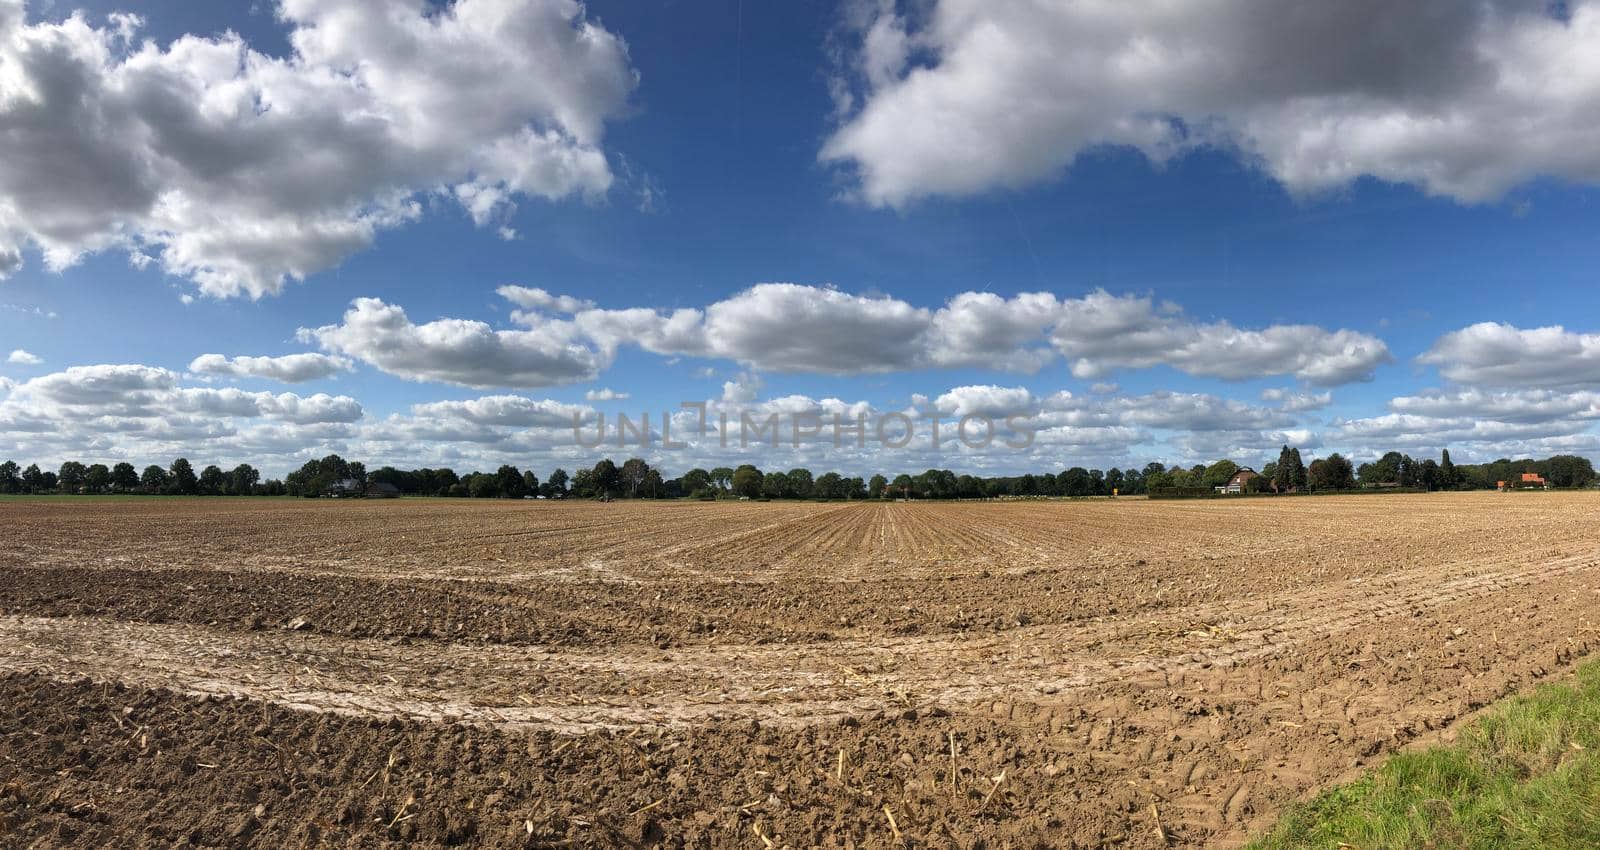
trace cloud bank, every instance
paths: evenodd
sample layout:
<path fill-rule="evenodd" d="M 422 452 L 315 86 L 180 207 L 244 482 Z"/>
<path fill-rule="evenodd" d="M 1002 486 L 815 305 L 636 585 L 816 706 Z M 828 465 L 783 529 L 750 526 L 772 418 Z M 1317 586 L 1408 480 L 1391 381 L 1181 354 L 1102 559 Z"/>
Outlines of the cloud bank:
<path fill-rule="evenodd" d="M 1367 380 L 1392 357 L 1383 340 L 1361 332 L 1308 325 L 1274 325 L 1257 329 L 1239 328 L 1226 321 L 1197 322 L 1173 304 L 1158 304 L 1150 296 L 1114 295 L 1100 289 L 1078 298 L 1028 292 L 1009 298 L 978 292 L 960 293 L 935 309 L 887 296 L 854 295 L 833 288 L 787 283 L 762 283 L 698 309 L 600 308 L 570 297 L 516 287 L 501 288 L 501 294 L 524 308 L 511 314 L 516 328 L 498 329 L 479 321 L 446 318 L 416 325 L 401 307 L 371 298 L 357 299 L 339 324 L 301 330 L 300 338 L 409 380 L 438 381 L 472 387 L 533 388 L 591 380 L 611 365 L 620 347 L 633 346 L 655 354 L 731 360 L 747 368 L 769 372 L 853 375 L 963 368 L 1034 374 L 1059 358 L 1077 379 L 1093 380 L 1124 370 L 1165 366 L 1191 375 L 1236 380 L 1285 375 L 1312 385 L 1329 386 Z"/>

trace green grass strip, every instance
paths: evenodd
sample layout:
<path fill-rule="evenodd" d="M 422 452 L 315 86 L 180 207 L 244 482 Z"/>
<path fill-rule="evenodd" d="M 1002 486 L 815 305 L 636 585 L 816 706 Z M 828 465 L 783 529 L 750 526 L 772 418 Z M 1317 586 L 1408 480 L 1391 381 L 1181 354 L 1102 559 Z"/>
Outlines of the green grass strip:
<path fill-rule="evenodd" d="M 1600 661 L 1581 666 L 1572 681 L 1541 686 L 1527 696 L 1511 698 L 1493 707 L 1467 726 L 1454 744 L 1394 755 L 1380 768 L 1353 783 L 1332 789 L 1286 813 L 1270 833 L 1249 845 L 1254 850 L 1301 848 L 1373 850 L 1424 848 L 1502 850 L 1510 847 L 1543 850 L 1600 848 Z"/>

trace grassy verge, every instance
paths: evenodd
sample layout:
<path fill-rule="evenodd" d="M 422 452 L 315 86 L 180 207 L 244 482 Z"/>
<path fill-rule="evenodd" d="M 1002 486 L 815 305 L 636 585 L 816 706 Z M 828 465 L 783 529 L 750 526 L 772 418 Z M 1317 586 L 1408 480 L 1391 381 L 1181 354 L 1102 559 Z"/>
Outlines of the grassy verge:
<path fill-rule="evenodd" d="M 1600 661 L 1581 666 L 1572 682 L 1542 686 L 1527 696 L 1510 699 L 1492 708 L 1466 728 L 1455 744 L 1394 755 L 1379 769 L 1356 782 L 1333 789 L 1287 813 L 1267 836 L 1249 845 L 1252 850 L 1286 850 L 1290 848 L 1485 848 L 1600 848 Z"/>

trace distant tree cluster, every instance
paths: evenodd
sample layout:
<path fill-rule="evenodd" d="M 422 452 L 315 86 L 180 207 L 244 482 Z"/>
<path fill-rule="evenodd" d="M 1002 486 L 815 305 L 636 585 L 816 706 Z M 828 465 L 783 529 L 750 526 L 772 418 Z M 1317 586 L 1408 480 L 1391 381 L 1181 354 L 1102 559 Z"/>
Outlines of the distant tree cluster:
<path fill-rule="evenodd" d="M 98 463 L 87 466 L 77 461 L 64 462 L 56 472 L 42 471 L 36 463 L 22 469 L 13 461 L 0 462 L 0 494 L 43 494 L 56 493 L 82 495 L 127 494 L 227 496 L 283 495 L 283 483 L 275 481 L 262 482 L 260 473 L 247 463 L 226 471 L 215 465 L 206 467 L 197 475 L 188 459 L 178 458 L 169 466 L 149 465 L 141 473 L 130 463 L 122 462 L 110 467 Z"/>
<path fill-rule="evenodd" d="M 299 496 L 320 496 L 345 482 L 350 482 L 347 489 L 357 491 L 365 488 L 368 479 L 364 465 L 360 462 L 349 462 L 335 453 L 318 460 L 309 461 L 286 476 L 283 482 L 288 495 Z"/>
<path fill-rule="evenodd" d="M 1556 455 L 1543 460 L 1527 459 L 1501 459 L 1483 464 L 1454 464 L 1446 449 L 1437 463 L 1431 459 L 1417 460 L 1398 452 L 1388 452 L 1375 462 L 1361 464 L 1356 473 L 1362 485 L 1373 487 L 1405 487 L 1432 490 L 1495 489 L 1500 481 L 1516 481 L 1523 472 L 1537 473 L 1556 488 L 1584 488 L 1592 485 L 1597 477 L 1590 459 L 1573 455 Z"/>
<path fill-rule="evenodd" d="M 1142 482 L 1144 492 L 1155 494 L 1190 494 L 1211 493 L 1217 488 L 1226 485 L 1242 467 L 1233 461 L 1224 458 L 1209 465 L 1199 464 L 1187 469 L 1176 465 L 1170 468 L 1158 463 L 1151 463 L 1145 467 Z M 1252 481 L 1252 489 L 1259 489 L 1264 486 L 1259 478 Z M 1266 485 L 1265 490 L 1271 491 L 1271 487 Z"/>
<path fill-rule="evenodd" d="M 307 462 L 281 481 L 266 480 L 248 463 L 226 471 L 213 464 L 196 473 L 188 460 L 180 457 L 166 467 L 151 464 L 141 472 L 127 462 L 110 466 L 69 461 L 53 472 L 8 461 L 0 463 L 0 494 L 132 494 L 222 496 L 314 496 L 364 493 L 374 482 L 389 485 L 402 494 L 468 498 L 625 499 L 728 498 L 851 500 L 891 498 L 966 499 L 1009 497 L 1086 497 L 1114 495 L 1207 495 L 1230 482 L 1243 467 L 1228 459 L 1186 468 L 1151 462 L 1141 469 L 1105 470 L 1072 467 L 1057 473 L 981 477 L 932 468 L 916 475 L 849 477 L 832 471 L 817 475 L 805 468 L 765 472 L 755 466 L 696 468 L 670 479 L 641 458 L 629 458 L 620 465 L 608 458 L 572 474 L 558 467 L 542 482 L 533 471 L 503 464 L 496 471 L 459 474 L 449 468 L 404 470 L 387 465 L 369 473 L 363 463 L 333 455 Z M 1337 452 L 1306 465 L 1298 449 L 1283 445 L 1276 461 L 1269 462 L 1243 486 L 1247 492 L 1266 493 L 1392 488 L 1433 490 L 1494 489 L 1499 481 L 1515 481 L 1524 472 L 1538 473 L 1556 488 L 1587 488 L 1597 480 L 1588 458 L 1562 454 L 1542 460 L 1499 460 L 1481 465 L 1454 465 L 1446 449 L 1438 462 L 1393 452 L 1357 467 Z"/>
<path fill-rule="evenodd" d="M 1144 473 L 1134 469 L 1105 471 L 1073 467 L 1062 472 L 986 478 L 931 468 L 917 475 L 901 474 L 891 480 L 881 473 L 868 478 L 848 477 L 832 471 L 817 475 L 805 468 L 765 472 L 750 464 L 736 468 L 692 469 L 666 487 L 693 498 L 741 497 L 746 498 L 848 500 L 894 498 L 939 499 L 971 499 L 1005 497 L 1091 496 L 1142 492 Z"/>

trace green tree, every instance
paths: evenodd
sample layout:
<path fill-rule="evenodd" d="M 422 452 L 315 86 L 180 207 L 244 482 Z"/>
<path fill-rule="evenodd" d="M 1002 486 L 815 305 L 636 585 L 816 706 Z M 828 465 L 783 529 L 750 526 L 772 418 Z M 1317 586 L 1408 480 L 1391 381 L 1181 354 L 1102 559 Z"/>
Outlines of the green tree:
<path fill-rule="evenodd" d="M 845 490 L 843 477 L 835 472 L 828 472 L 818 477 L 814 484 L 814 495 L 828 499 L 837 499 L 844 498 L 848 495 Z"/>
<path fill-rule="evenodd" d="M 351 464 L 335 453 L 318 460 L 309 461 L 298 470 L 286 477 L 285 484 L 291 494 L 309 497 L 320 496 L 336 483 L 354 479 L 358 487 L 365 486 L 365 468 L 360 464 Z"/>
<path fill-rule="evenodd" d="M 649 468 L 644 479 L 638 491 L 640 497 L 659 498 L 671 496 L 670 489 L 664 481 L 659 471 L 654 468 Z"/>
<path fill-rule="evenodd" d="M 653 470 L 645 460 L 637 457 L 627 459 L 619 471 L 619 478 L 620 486 L 626 489 L 630 498 L 639 498 L 642 487 L 650 480 L 650 476 Z"/>
<path fill-rule="evenodd" d="M 944 470 L 928 469 L 914 478 L 912 484 L 913 490 L 924 498 L 931 499 L 938 499 L 949 498 L 954 493 L 956 476 L 952 472 Z"/>
<path fill-rule="evenodd" d="M 1228 459 L 1224 459 L 1215 462 L 1205 469 L 1202 479 L 1202 486 L 1210 488 L 1225 486 L 1240 469 L 1234 461 Z"/>
<path fill-rule="evenodd" d="M 1309 483 L 1314 489 L 1329 490 L 1341 490 L 1354 488 L 1355 483 L 1351 462 L 1338 453 L 1333 453 L 1327 457 L 1313 462 L 1308 472 Z"/>
<path fill-rule="evenodd" d="M 712 481 L 719 489 L 724 491 L 728 490 L 731 486 L 732 477 L 735 470 L 727 467 L 717 467 L 710 470 L 710 476 Z"/>
<path fill-rule="evenodd" d="M 685 472 L 681 479 L 681 488 L 686 495 L 695 496 L 711 489 L 712 485 L 711 475 L 707 470 L 700 468 L 695 468 Z"/>
<path fill-rule="evenodd" d="M 1401 474 L 1405 459 L 1401 453 L 1392 451 L 1386 453 L 1370 465 L 1370 481 L 1364 477 L 1363 484 L 1401 484 Z"/>
<path fill-rule="evenodd" d="M 1430 458 L 1424 460 L 1417 465 L 1416 483 L 1426 490 L 1434 490 L 1439 488 L 1439 468 L 1436 462 Z"/>
<path fill-rule="evenodd" d="M 454 470 L 447 468 L 433 470 L 428 482 L 431 491 L 442 496 L 459 495 L 460 479 Z"/>
<path fill-rule="evenodd" d="M 578 498 L 591 498 L 597 495 L 594 479 L 593 469 L 579 469 L 572 478 L 570 492 L 574 496 Z"/>
<path fill-rule="evenodd" d="M 81 462 L 73 461 L 67 461 L 62 464 L 57 475 L 57 486 L 62 493 L 75 494 L 80 493 L 85 486 L 86 468 Z"/>
<path fill-rule="evenodd" d="M 115 465 L 111 471 L 111 486 L 117 492 L 131 492 L 139 487 L 139 478 L 137 470 L 131 463 L 122 462 Z"/>
<path fill-rule="evenodd" d="M 84 479 L 84 487 L 86 492 L 93 494 L 102 494 L 108 490 L 110 482 L 110 469 L 104 464 L 96 463 L 87 467 Z"/>
<path fill-rule="evenodd" d="M 498 476 L 481 473 L 474 473 L 465 481 L 468 493 L 473 498 L 498 498 L 501 494 Z M 520 487 L 520 476 L 518 476 L 519 485 Z"/>
<path fill-rule="evenodd" d="M 744 464 L 734 470 L 730 480 L 731 488 L 734 494 L 741 497 L 756 498 L 761 494 L 763 476 L 760 470 L 752 465 Z"/>
<path fill-rule="evenodd" d="M 775 471 L 764 475 L 762 486 L 762 494 L 768 498 L 778 499 L 790 497 L 792 492 L 788 476 L 782 472 Z"/>
<path fill-rule="evenodd" d="M 350 464 L 337 454 L 331 454 L 317 461 L 317 472 L 325 487 L 337 481 L 355 477 Z"/>
<path fill-rule="evenodd" d="M 1372 487 L 1374 483 L 1375 465 L 1370 462 L 1359 464 L 1356 469 L 1355 476 L 1362 487 Z"/>
<path fill-rule="evenodd" d="M 420 492 L 420 482 L 426 470 L 419 470 L 407 472 L 386 465 L 369 473 L 368 477 L 369 483 L 387 483 L 397 488 L 403 493 L 411 493 Z"/>
<path fill-rule="evenodd" d="M 1596 473 L 1589 459 L 1573 455 L 1556 455 L 1541 463 L 1542 472 L 1552 487 L 1573 488 L 1587 487 L 1595 481 Z"/>
<path fill-rule="evenodd" d="M 596 497 L 604 498 L 612 496 L 618 492 L 620 484 L 620 474 L 614 462 L 607 458 L 596 463 L 591 472 L 591 483 Z"/>
<path fill-rule="evenodd" d="M 805 468 L 794 468 L 787 473 L 788 486 L 791 497 L 802 499 L 811 497 L 814 486 L 813 477 L 811 471 Z"/>
<path fill-rule="evenodd" d="M 563 468 L 556 468 L 551 474 L 545 486 L 549 488 L 546 493 L 547 497 L 561 498 L 566 495 L 569 479 L 568 473 Z"/>
<path fill-rule="evenodd" d="M 1415 486 L 1419 483 L 1420 469 L 1416 461 L 1408 455 L 1400 455 L 1397 468 L 1399 473 L 1396 481 L 1400 486 L 1407 487 Z"/>
<path fill-rule="evenodd" d="M 260 473 L 249 464 L 240 464 L 227 475 L 226 489 L 229 494 L 244 496 L 251 495 L 260 479 Z"/>
<path fill-rule="evenodd" d="M 497 497 L 515 499 L 520 498 L 526 494 L 525 483 L 521 472 L 517 467 L 510 465 L 501 465 L 495 475 L 495 488 Z"/>
<path fill-rule="evenodd" d="M 20 473 L 20 467 L 16 462 L 8 460 L 0 464 L 0 493 L 11 494 L 22 492 L 25 487 Z"/>
<path fill-rule="evenodd" d="M 1285 492 L 1304 488 L 1307 484 L 1307 471 L 1297 447 L 1293 449 L 1285 445 L 1281 450 L 1274 472 L 1273 481 L 1276 491 Z"/>
<path fill-rule="evenodd" d="M 194 495 L 199 493 L 199 480 L 187 458 L 177 458 L 171 465 L 168 478 L 168 492 L 179 495 Z"/>
<path fill-rule="evenodd" d="M 205 495 L 215 496 L 222 495 L 226 488 L 226 477 L 221 468 L 215 465 L 208 465 L 200 472 L 199 483 L 200 492 Z"/>
<path fill-rule="evenodd" d="M 1460 476 L 1450 457 L 1448 449 L 1443 449 L 1438 473 L 1440 489 L 1453 490 L 1459 486 Z"/>
<path fill-rule="evenodd" d="M 165 493 L 167 489 L 169 476 L 166 469 L 157 465 L 150 465 L 145 468 L 140 480 L 141 489 L 146 493 L 155 494 Z"/>
<path fill-rule="evenodd" d="M 1090 495 L 1094 484 L 1088 472 L 1084 467 L 1073 467 L 1064 471 L 1057 479 L 1061 495 L 1072 497 L 1080 497 Z"/>
<path fill-rule="evenodd" d="M 868 483 L 867 492 L 869 498 L 874 499 L 883 498 L 888 484 L 887 479 L 881 474 L 874 474 Z"/>

